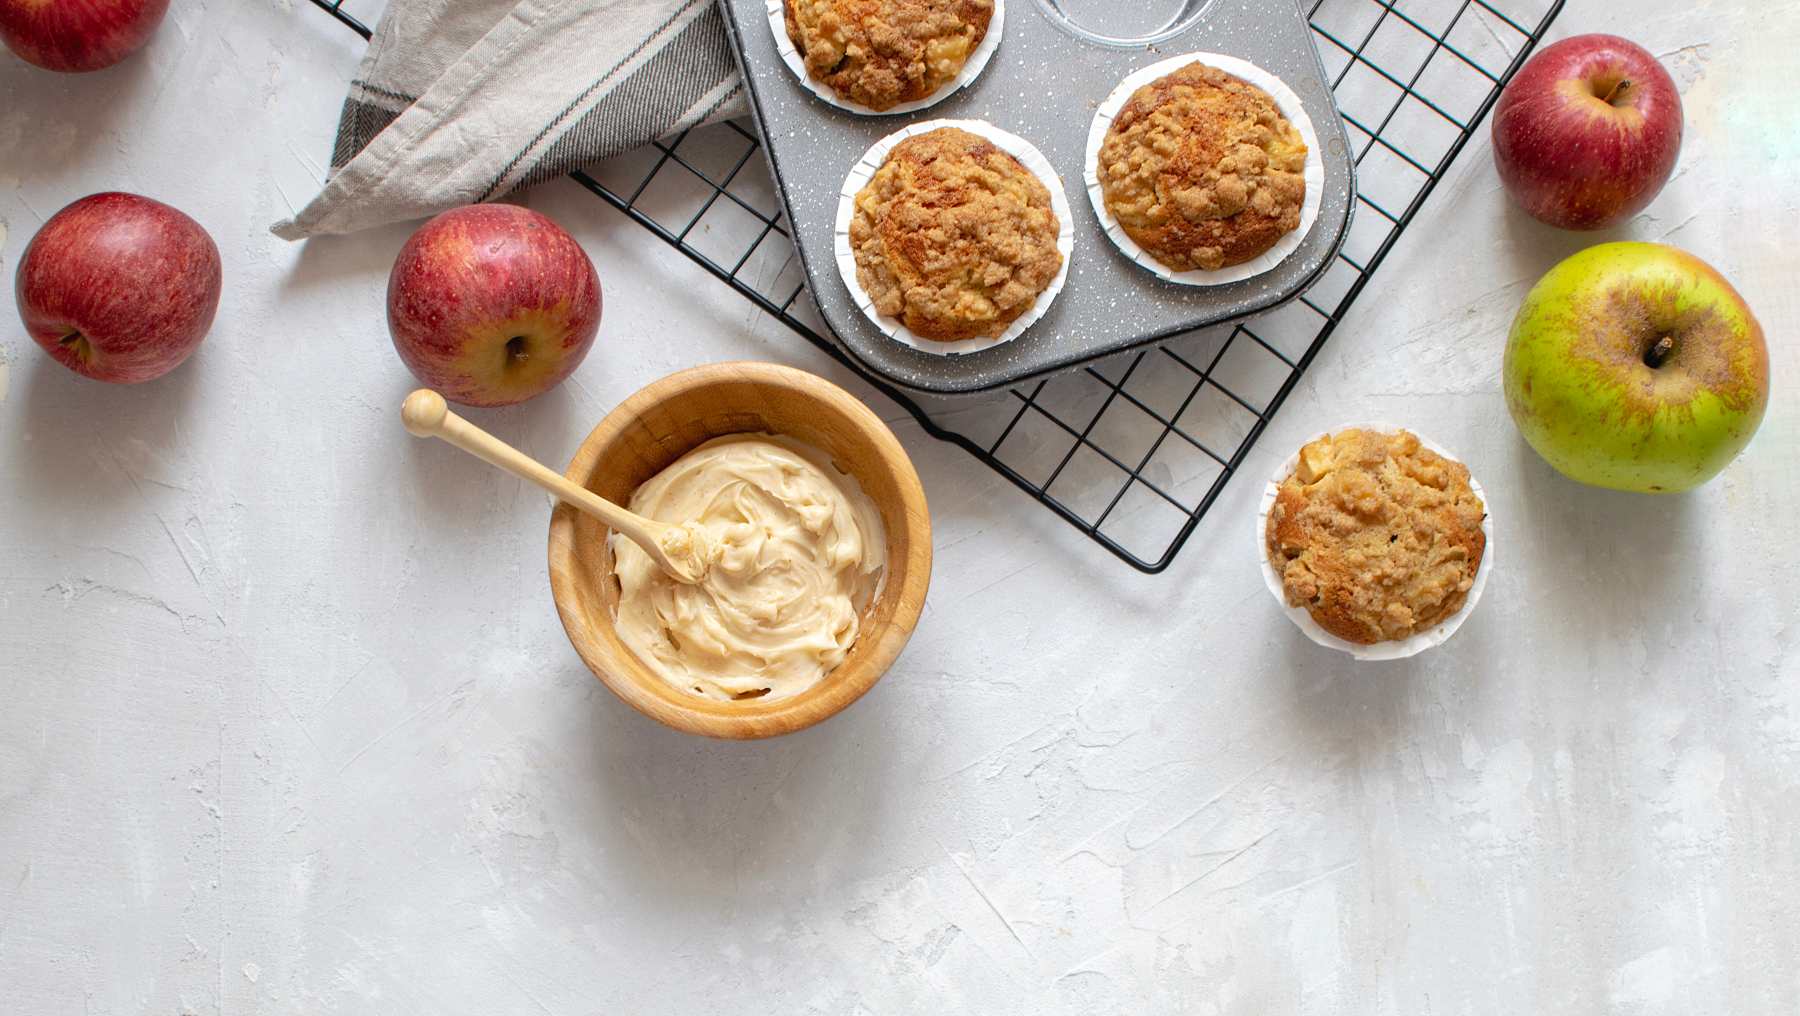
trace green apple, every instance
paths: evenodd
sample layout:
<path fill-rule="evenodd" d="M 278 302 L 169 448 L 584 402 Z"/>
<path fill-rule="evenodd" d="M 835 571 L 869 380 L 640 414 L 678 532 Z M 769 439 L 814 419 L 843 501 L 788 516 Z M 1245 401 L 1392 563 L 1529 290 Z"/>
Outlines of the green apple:
<path fill-rule="evenodd" d="M 1769 360 L 1762 329 L 1741 296 L 1713 267 L 1670 245 L 1619 241 L 1591 247 L 1560 262 L 1530 290 L 1512 326 L 1504 361 L 1504 392 L 1511 415 L 1527 442 L 1556 469 L 1573 479 L 1597 486 L 1639 492 L 1684 492 L 1714 477 L 1746 446 L 1762 421 L 1769 395 Z"/>

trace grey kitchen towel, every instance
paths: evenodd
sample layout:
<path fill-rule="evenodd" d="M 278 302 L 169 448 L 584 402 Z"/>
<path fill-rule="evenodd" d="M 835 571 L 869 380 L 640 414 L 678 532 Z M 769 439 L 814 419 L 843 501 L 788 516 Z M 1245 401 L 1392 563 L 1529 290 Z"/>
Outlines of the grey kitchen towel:
<path fill-rule="evenodd" d="M 348 232 L 490 199 L 704 122 L 746 112 L 742 86 L 721 15 L 711 0 L 390 0 L 346 99 L 332 158 L 332 171 L 321 192 L 292 218 L 275 224 L 274 233 L 288 239 Z"/>

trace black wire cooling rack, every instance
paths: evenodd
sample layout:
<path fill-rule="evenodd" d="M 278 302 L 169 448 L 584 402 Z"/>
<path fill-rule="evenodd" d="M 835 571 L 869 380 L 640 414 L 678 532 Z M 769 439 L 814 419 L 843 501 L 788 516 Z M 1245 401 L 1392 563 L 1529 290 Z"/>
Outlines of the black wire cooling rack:
<path fill-rule="evenodd" d="M 907 409 L 928 434 L 961 447 L 1127 563 L 1150 574 L 1168 567 L 1287 396 L 1562 7 L 1564 0 L 1303 0 L 1355 150 L 1359 199 L 1345 248 L 1317 284 L 1294 302 L 1246 321 L 1214 327 L 989 395 L 936 398 L 905 392 L 861 370 L 827 334 L 807 291 L 754 130 L 733 122 L 699 128 L 570 175 L 576 182 L 648 229 Z M 371 28 L 346 8 L 359 0 L 312 0 L 366 39 Z"/>

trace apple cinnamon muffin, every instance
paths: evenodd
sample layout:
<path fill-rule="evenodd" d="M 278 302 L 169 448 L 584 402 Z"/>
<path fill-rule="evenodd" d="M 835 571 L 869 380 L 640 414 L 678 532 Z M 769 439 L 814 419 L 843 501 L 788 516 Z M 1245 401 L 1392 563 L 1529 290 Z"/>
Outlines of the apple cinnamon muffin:
<path fill-rule="evenodd" d="M 1254 260 L 1299 226 L 1306 189 L 1304 172 L 1308 149 L 1300 134 L 1265 90 L 1217 68 L 1195 61 L 1134 91 L 1110 126 L 1099 151 L 1096 172 L 1106 207 L 1133 241 L 1173 271 L 1216 270 Z"/>
<path fill-rule="evenodd" d="M 1281 579 L 1288 604 L 1306 609 L 1321 628 L 1349 642 L 1364 644 L 1403 639 L 1433 626 L 1462 608 L 1485 552 L 1485 507 L 1472 489 L 1467 468 L 1422 446 L 1415 434 L 1348 429 L 1304 445 L 1293 473 L 1281 484 L 1266 521 L 1266 553 Z"/>
<path fill-rule="evenodd" d="M 1060 226 L 1047 185 L 1015 158 L 984 137 L 959 128 L 943 127 L 900 141 L 856 198 L 848 231 L 859 282 L 882 316 L 896 318 L 916 335 L 936 342 L 999 336 L 1054 282 L 1064 262 L 1057 245 Z"/>
<path fill-rule="evenodd" d="M 902 103 L 927 98 L 956 77 L 986 35 L 994 10 L 994 0 L 784 0 L 784 18 L 788 36 L 801 55 L 808 73 L 843 98 L 880 112 Z"/>

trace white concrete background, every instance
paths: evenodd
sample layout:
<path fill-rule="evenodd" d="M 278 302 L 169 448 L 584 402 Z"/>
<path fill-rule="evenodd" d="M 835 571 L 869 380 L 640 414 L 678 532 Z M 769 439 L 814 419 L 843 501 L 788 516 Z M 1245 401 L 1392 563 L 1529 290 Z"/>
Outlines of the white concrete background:
<path fill-rule="evenodd" d="M 87 383 L 43 359 L 16 325 L 0 329 L 0 1011 L 23 1014 L 344 1013 L 1793 1013 L 1800 1003 L 1800 551 L 1794 226 L 1800 209 L 1799 6 L 1719 0 L 1572 3 L 1558 31 L 1619 30 L 1666 56 L 1683 80 L 1691 131 L 1678 178 L 1622 236 L 1667 239 L 1702 254 L 1738 283 L 1765 322 L 1776 364 L 1774 404 L 1759 438 L 1722 479 L 1689 496 L 1655 499 L 1579 489 L 1536 461 L 1508 423 L 1498 385 L 1502 337 L 1516 302 L 1541 270 L 1587 241 L 1526 223 L 1504 205 L 1484 142 L 1471 147 L 1245 466 L 1259 477 L 1305 433 L 1350 418 L 1402 420 L 1462 452 L 1492 493 L 1502 564 L 1479 611 L 1449 646 L 1406 664 L 1358 667 L 1301 639 L 1262 589 L 1247 536 L 1256 483 L 1234 482 L 1168 575 L 1140 577 L 881 401 L 922 472 L 937 522 L 937 568 L 926 617 L 900 665 L 858 706 L 824 726 L 774 743 L 716 744 L 668 732 L 616 702 L 583 668 L 558 629 L 544 574 L 545 497 L 449 449 L 404 436 L 395 409 L 411 383 L 385 337 L 381 290 L 405 227 L 290 247 L 265 230 L 314 191 L 358 41 L 296 1 L 179 2 L 148 54 L 107 74 L 61 78 L 0 59 L 0 265 L 8 276 L 41 219 L 82 193 L 124 187 L 177 203 L 210 227 L 225 255 L 227 288 L 217 327 L 194 361 L 163 381 L 129 389 Z M 560 462 L 603 411 L 646 381 L 693 362 L 752 356 L 833 372 L 822 357 L 598 202 L 559 182 L 529 196 L 581 237 L 607 286 L 602 343 L 569 385 L 529 406 L 480 417 L 529 452 Z"/>

